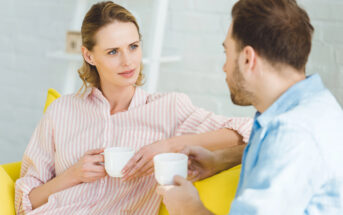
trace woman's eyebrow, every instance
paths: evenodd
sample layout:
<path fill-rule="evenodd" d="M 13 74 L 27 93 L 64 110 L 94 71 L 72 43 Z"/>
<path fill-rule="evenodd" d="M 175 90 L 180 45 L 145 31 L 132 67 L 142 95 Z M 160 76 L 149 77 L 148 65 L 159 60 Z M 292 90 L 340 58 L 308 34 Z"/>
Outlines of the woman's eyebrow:
<path fill-rule="evenodd" d="M 117 49 L 120 49 L 117 47 L 113 47 L 115 48 L 109 48 L 105 49 L 105 51 Z M 140 42 L 140 40 L 138 40 L 129 44 L 130 45 Z"/>

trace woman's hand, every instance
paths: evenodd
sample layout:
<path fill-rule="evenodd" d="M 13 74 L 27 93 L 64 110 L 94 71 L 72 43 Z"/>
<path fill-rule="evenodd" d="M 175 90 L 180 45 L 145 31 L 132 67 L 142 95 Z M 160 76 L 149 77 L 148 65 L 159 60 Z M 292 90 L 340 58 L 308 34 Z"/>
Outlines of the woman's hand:
<path fill-rule="evenodd" d="M 170 140 L 162 140 L 142 147 L 130 160 L 123 169 L 122 171 L 123 175 L 123 180 L 125 181 L 133 179 L 133 178 L 145 176 L 151 174 L 154 170 L 153 161 L 153 157 L 158 154 L 161 153 L 173 152 L 173 150 L 171 146 L 172 144 L 168 141 Z"/>
<path fill-rule="evenodd" d="M 29 198 L 33 209 L 39 207 L 47 202 L 50 195 L 57 192 L 64 190 L 81 183 L 86 182 L 92 182 L 106 176 L 106 172 L 103 166 L 99 163 L 104 161 L 104 157 L 101 153 L 105 150 L 103 149 L 97 149 L 86 152 L 85 154 L 79 161 L 64 172 L 46 183 L 33 189 L 29 194 Z"/>
<path fill-rule="evenodd" d="M 105 162 L 104 161 L 104 157 L 101 153 L 105 150 L 103 149 L 95 149 L 93 150 L 87 151 L 83 157 L 75 164 L 70 168 L 68 170 L 74 177 L 77 181 L 79 183 L 86 183 L 93 182 L 106 176 L 107 174 L 104 167 L 101 163 Z"/>

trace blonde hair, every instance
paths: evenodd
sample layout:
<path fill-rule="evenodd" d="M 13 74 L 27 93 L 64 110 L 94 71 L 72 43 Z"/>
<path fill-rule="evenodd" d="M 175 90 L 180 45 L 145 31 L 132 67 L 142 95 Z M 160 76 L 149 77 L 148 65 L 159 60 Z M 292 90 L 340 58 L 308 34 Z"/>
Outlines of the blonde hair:
<path fill-rule="evenodd" d="M 141 35 L 140 33 L 138 24 L 135 18 L 128 10 L 121 6 L 110 1 L 107 1 L 94 4 L 87 13 L 84 18 L 81 29 L 82 45 L 91 51 L 96 43 L 95 39 L 95 35 L 99 29 L 113 22 L 114 21 L 129 22 L 133 23 L 136 27 L 139 35 L 139 39 L 141 39 Z M 83 94 L 88 87 L 95 87 L 100 89 L 100 78 L 96 67 L 90 64 L 84 60 L 83 64 L 78 71 L 80 77 L 84 85 L 79 89 L 78 93 L 82 92 Z M 142 73 L 143 66 L 141 62 L 140 72 L 137 80 L 135 84 L 137 86 L 143 85 L 144 76 Z"/>

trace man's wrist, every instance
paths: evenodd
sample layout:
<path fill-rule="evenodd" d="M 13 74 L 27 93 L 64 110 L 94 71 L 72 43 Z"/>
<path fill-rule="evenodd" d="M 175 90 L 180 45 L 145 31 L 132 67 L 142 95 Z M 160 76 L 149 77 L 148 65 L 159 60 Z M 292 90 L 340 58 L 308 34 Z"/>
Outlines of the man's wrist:
<path fill-rule="evenodd" d="M 200 200 L 196 203 L 196 207 L 193 208 L 193 211 L 189 211 L 188 214 L 206 215 L 215 215 L 207 209 L 202 203 Z"/>
<path fill-rule="evenodd" d="M 227 162 L 225 162 L 227 158 L 224 157 L 224 153 L 220 150 L 213 152 L 215 153 L 214 160 L 214 174 L 216 174 L 224 170 L 226 170 L 228 165 Z"/>
<path fill-rule="evenodd" d="M 215 154 L 215 165 L 218 172 L 231 168 L 241 163 L 242 156 L 245 145 L 237 145 L 239 146 L 235 146 L 228 148 L 216 151 Z"/>

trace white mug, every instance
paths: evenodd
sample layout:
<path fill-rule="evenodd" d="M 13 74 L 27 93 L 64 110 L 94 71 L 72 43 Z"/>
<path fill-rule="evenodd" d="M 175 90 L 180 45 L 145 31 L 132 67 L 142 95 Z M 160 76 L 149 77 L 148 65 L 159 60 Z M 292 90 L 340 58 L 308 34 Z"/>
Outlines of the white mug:
<path fill-rule="evenodd" d="M 153 157 L 154 164 L 155 178 L 160 185 L 173 185 L 174 183 L 173 178 L 177 175 L 187 178 L 188 166 L 188 158 L 185 154 L 177 153 L 162 153 L 157 155 Z"/>
<path fill-rule="evenodd" d="M 131 158 L 134 154 L 134 150 L 129 148 L 121 147 L 112 147 L 104 150 L 104 155 L 105 167 L 106 171 L 110 176 L 115 177 L 121 177 L 123 176 L 121 172 L 123 168 Z"/>

